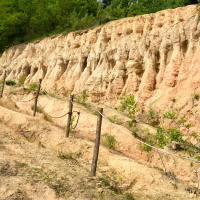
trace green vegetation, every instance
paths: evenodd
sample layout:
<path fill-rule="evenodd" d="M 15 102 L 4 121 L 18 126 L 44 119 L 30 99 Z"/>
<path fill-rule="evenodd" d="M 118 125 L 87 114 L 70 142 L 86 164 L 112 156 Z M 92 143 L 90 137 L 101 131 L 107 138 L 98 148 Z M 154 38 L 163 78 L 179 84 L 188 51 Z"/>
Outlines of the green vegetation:
<path fill-rule="evenodd" d="M 43 113 L 44 117 L 44 121 L 45 120 L 51 123 L 53 122 L 52 119 L 50 119 L 47 115 Z"/>
<path fill-rule="evenodd" d="M 157 131 L 155 137 L 154 135 L 155 142 L 159 147 L 164 148 L 168 142 L 167 138 L 164 134 L 163 132 L 163 128 L 159 127 L 157 127 Z"/>
<path fill-rule="evenodd" d="M 132 0 L 102 0 L 104 1 L 96 0 L 50 0 L 0 0 L 0 57 L 4 50 L 13 45 L 29 41 L 31 41 L 63 32 L 64 35 L 72 31 L 85 29 L 114 20 L 126 17 L 135 16 L 149 13 L 153 13 L 165 9 L 174 8 L 191 4 L 195 4 L 199 2 L 196 0 L 154 0 L 153 2 L 150 0 L 142 0 L 138 1 Z M 80 34 L 83 32 L 79 31 L 75 34 Z"/>
<path fill-rule="evenodd" d="M 194 98 L 195 100 L 199 100 L 200 95 L 198 94 L 194 94 Z"/>
<path fill-rule="evenodd" d="M 150 125 L 155 126 L 159 124 L 160 123 L 158 114 L 159 113 L 155 112 L 151 107 L 149 111 L 150 116 L 149 123 Z"/>
<path fill-rule="evenodd" d="M 114 147 L 116 140 L 115 141 L 115 136 L 110 135 L 106 133 L 105 135 L 106 139 L 107 145 L 110 149 L 114 148 Z"/>
<path fill-rule="evenodd" d="M 38 84 L 36 83 L 32 83 L 28 86 L 30 87 L 26 90 L 34 92 L 37 90 Z"/>
<path fill-rule="evenodd" d="M 64 159 L 74 159 L 72 157 L 72 153 L 65 154 L 65 155 L 60 153 L 58 156 L 59 158 Z"/>
<path fill-rule="evenodd" d="M 76 98 L 79 104 L 80 103 L 85 104 L 87 100 L 88 94 L 87 95 L 87 90 L 83 90 L 80 95 L 76 96 L 75 94 L 74 96 L 75 100 Z"/>
<path fill-rule="evenodd" d="M 167 119 L 176 119 L 175 116 L 175 112 L 167 112 L 169 111 L 165 112 L 165 114 L 163 114 L 163 117 Z"/>
<path fill-rule="evenodd" d="M 19 84 L 23 85 L 26 79 L 26 77 L 22 77 L 18 79 Z"/>
<path fill-rule="evenodd" d="M 41 114 L 44 112 L 38 107 L 36 107 L 36 112 L 40 113 Z M 31 109 L 34 110 L 34 105 L 33 106 L 32 104 Z"/>
<path fill-rule="evenodd" d="M 16 82 L 11 80 L 7 80 L 9 81 L 6 81 L 6 85 L 12 86 L 16 85 Z"/>
<path fill-rule="evenodd" d="M 70 133 L 72 131 L 72 127 L 75 120 L 76 116 L 72 114 L 70 124 Z"/>
<path fill-rule="evenodd" d="M 122 96 L 121 96 L 117 98 L 121 100 L 120 104 L 121 102 L 121 109 L 122 111 L 126 111 L 127 112 L 129 117 L 132 121 L 132 122 L 135 121 L 135 115 L 138 111 L 137 107 L 137 103 L 134 97 L 134 95 L 131 95 L 130 93 L 130 95 L 126 97 L 126 94 L 124 93 L 123 92 Z"/>
<path fill-rule="evenodd" d="M 141 143 L 140 144 L 139 148 L 143 151 L 150 152 L 152 149 L 153 148 L 149 146 Z M 145 142 L 148 144 L 152 146 L 153 145 L 148 142 Z"/>
<path fill-rule="evenodd" d="M 129 192 L 125 193 L 126 199 L 129 200 L 134 200 L 135 199 L 133 195 L 131 194 L 133 193 L 127 193 Z"/>

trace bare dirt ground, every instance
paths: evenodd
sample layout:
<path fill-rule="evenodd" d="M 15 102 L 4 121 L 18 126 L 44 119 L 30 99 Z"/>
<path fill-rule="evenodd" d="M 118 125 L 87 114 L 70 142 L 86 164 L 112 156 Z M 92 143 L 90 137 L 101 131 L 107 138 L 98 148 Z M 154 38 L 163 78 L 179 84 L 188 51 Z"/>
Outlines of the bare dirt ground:
<path fill-rule="evenodd" d="M 165 175 L 163 171 L 159 169 L 153 168 L 145 164 L 138 163 L 136 159 L 131 158 L 115 150 L 110 150 L 106 145 L 102 137 L 102 143 L 100 151 L 96 178 L 90 178 L 90 168 L 94 146 L 94 132 L 95 126 L 91 128 L 91 132 L 84 136 L 88 129 L 85 117 L 81 118 L 79 128 L 71 134 L 69 138 L 65 138 L 65 130 L 52 123 L 44 120 L 41 114 L 37 114 L 35 118 L 29 115 L 33 112 L 30 110 L 31 105 L 21 104 L 11 100 L 6 94 L 0 101 L 0 193 L 0 199 L 22 199 L 35 199 L 72 199 L 106 199 L 167 199 L 198 199 L 195 194 L 185 191 L 189 184 L 178 179 L 172 175 Z M 96 124 L 96 118 L 89 118 L 89 123 Z M 40 98 L 42 103 L 48 102 L 44 98 Z M 49 103 L 56 108 L 57 104 Z M 103 128 L 102 134 L 106 133 Z M 60 109 L 65 108 L 60 105 Z M 52 114 L 56 114 L 52 109 Z M 55 123 L 60 124 L 55 119 Z M 22 105 L 24 109 L 21 109 Z"/>

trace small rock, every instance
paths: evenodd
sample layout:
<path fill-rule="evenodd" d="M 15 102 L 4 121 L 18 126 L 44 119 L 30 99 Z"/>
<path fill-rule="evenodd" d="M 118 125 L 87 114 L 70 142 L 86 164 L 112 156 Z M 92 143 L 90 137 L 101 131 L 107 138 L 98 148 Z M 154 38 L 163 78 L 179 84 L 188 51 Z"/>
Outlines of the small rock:
<path fill-rule="evenodd" d="M 103 188 L 98 188 L 98 192 L 100 193 L 103 193 Z"/>

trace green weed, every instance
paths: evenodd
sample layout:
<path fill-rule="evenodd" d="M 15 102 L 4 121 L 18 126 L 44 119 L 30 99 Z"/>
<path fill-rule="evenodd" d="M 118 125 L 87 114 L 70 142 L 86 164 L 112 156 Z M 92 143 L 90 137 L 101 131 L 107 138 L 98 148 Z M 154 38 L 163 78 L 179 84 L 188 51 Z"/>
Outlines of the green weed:
<path fill-rule="evenodd" d="M 114 148 L 114 147 L 116 140 L 115 141 L 115 136 L 110 135 L 106 133 L 105 135 L 106 139 L 107 145 L 110 149 Z"/>
<path fill-rule="evenodd" d="M 155 136 L 154 134 L 154 138 L 156 142 L 159 147 L 164 148 L 164 146 L 168 143 L 168 139 L 167 138 L 164 134 L 163 132 L 163 128 L 159 127 L 157 127 L 157 131 Z"/>
<path fill-rule="evenodd" d="M 7 80 L 9 81 L 6 81 L 6 85 L 12 86 L 16 85 L 16 82 L 11 80 Z"/>
<path fill-rule="evenodd" d="M 167 111 L 164 115 L 163 113 L 163 117 L 169 119 L 176 119 L 175 114 L 175 112 L 169 112 Z"/>
<path fill-rule="evenodd" d="M 133 121 L 135 120 L 135 116 L 138 111 L 137 107 L 137 103 L 134 97 L 135 96 L 130 94 L 127 98 L 125 93 L 124 92 L 121 97 L 119 97 L 117 98 L 121 100 L 120 104 L 122 105 L 120 107 L 122 111 L 126 111 L 128 114 L 129 118 Z"/>
<path fill-rule="evenodd" d="M 32 83 L 28 86 L 30 87 L 26 90 L 34 92 L 37 90 L 38 84 L 36 83 Z"/>
<path fill-rule="evenodd" d="M 199 100 L 200 95 L 198 94 L 194 94 L 194 98 L 195 100 Z"/>
<path fill-rule="evenodd" d="M 22 77 L 18 79 L 19 84 L 23 85 L 26 79 L 26 77 Z"/>
<path fill-rule="evenodd" d="M 150 152 L 152 149 L 153 148 L 149 146 L 141 143 L 140 144 L 139 148 L 143 151 Z M 148 142 L 145 142 L 150 145 L 152 145 Z"/>
<path fill-rule="evenodd" d="M 40 113 L 41 114 L 44 112 L 38 107 L 36 107 L 36 112 Z M 32 104 L 31 109 L 34 110 L 34 105 L 33 106 Z"/>
<path fill-rule="evenodd" d="M 129 200 L 134 200 L 135 199 L 133 195 L 132 194 L 132 193 L 127 192 L 126 194 L 125 192 L 126 199 Z"/>

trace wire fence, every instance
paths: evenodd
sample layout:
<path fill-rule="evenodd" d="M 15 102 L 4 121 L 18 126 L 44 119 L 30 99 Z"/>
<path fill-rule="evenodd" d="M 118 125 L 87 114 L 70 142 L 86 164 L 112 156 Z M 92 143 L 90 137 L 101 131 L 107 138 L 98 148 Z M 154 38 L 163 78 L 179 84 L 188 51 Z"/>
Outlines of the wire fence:
<path fill-rule="evenodd" d="M 198 163 L 200 163 L 200 161 L 193 159 L 181 156 L 178 155 L 164 150 L 151 145 L 141 140 L 140 140 L 122 129 L 114 123 L 108 119 L 105 115 L 101 113 L 97 110 L 96 110 L 92 112 L 81 112 L 78 108 L 70 98 L 67 99 L 72 103 L 74 108 L 77 110 L 78 118 L 76 124 L 73 128 L 74 130 L 77 126 L 79 121 L 80 115 L 93 115 L 96 113 L 97 113 L 101 114 L 104 119 L 106 120 L 113 126 L 119 130 L 123 133 L 135 140 L 139 143 L 141 143 L 154 149 L 155 149 L 160 152 L 177 157 L 183 159 Z M 56 119 L 62 118 L 68 115 L 69 113 L 69 112 L 62 114 L 64 115 L 58 116 L 53 116 L 47 113 L 41 105 L 42 104 L 38 101 L 39 108 L 41 109 L 44 114 L 51 118 Z M 66 99 L 56 98 L 58 97 L 53 97 L 50 95 L 44 90 L 43 90 L 45 94 L 46 95 L 50 98 L 56 100 L 69 103 L 68 102 Z M 20 100 L 15 98 L 11 95 L 9 95 L 10 97 L 16 101 L 21 102 L 29 102 L 36 98 L 34 97 L 28 100 L 24 100 L 20 99 Z M 93 126 L 87 116 L 87 120 L 91 127 L 94 132 Z"/>
<path fill-rule="evenodd" d="M 66 103 L 71 103 L 75 109 L 77 111 L 73 111 L 74 113 L 76 112 L 78 116 L 75 126 L 71 126 L 72 129 L 75 129 L 78 125 L 80 117 L 80 115 L 85 115 L 91 130 L 95 132 L 95 128 L 93 124 L 91 122 L 89 118 L 88 120 L 88 115 L 92 115 L 92 116 L 98 113 L 99 114 L 109 123 L 110 123 L 110 134 L 111 136 L 112 127 L 111 129 L 112 126 L 116 128 L 121 132 L 132 139 L 139 143 L 147 146 L 157 151 L 160 158 L 164 167 L 165 173 L 166 171 L 166 167 L 162 158 L 159 152 L 175 157 L 185 160 L 197 163 L 199 164 L 200 162 L 199 160 L 194 159 L 182 156 L 165 150 L 149 144 L 137 138 L 131 134 L 124 130 L 116 124 L 114 123 L 110 120 L 103 114 L 97 110 L 95 110 L 91 112 L 90 111 L 86 112 L 81 112 L 77 105 L 73 102 L 71 98 L 63 99 L 53 96 L 49 95 L 44 89 L 43 91 L 44 93 L 48 98 Z M 38 107 L 42 110 L 43 114 L 44 114 L 53 119 L 60 119 L 70 114 L 71 113 L 67 112 L 59 116 L 54 116 L 50 115 L 44 108 L 49 104 L 46 104 L 43 108 L 41 103 L 38 99 Z M 9 97 L 18 102 L 29 102 L 35 99 L 37 97 L 34 97 L 28 100 L 23 100 L 23 98 L 19 99 L 15 98 L 13 94 L 12 96 L 10 93 Z M 152 106 L 146 105 L 147 107 L 151 107 Z M 119 117 L 119 116 L 120 115 L 116 116 Z"/>

